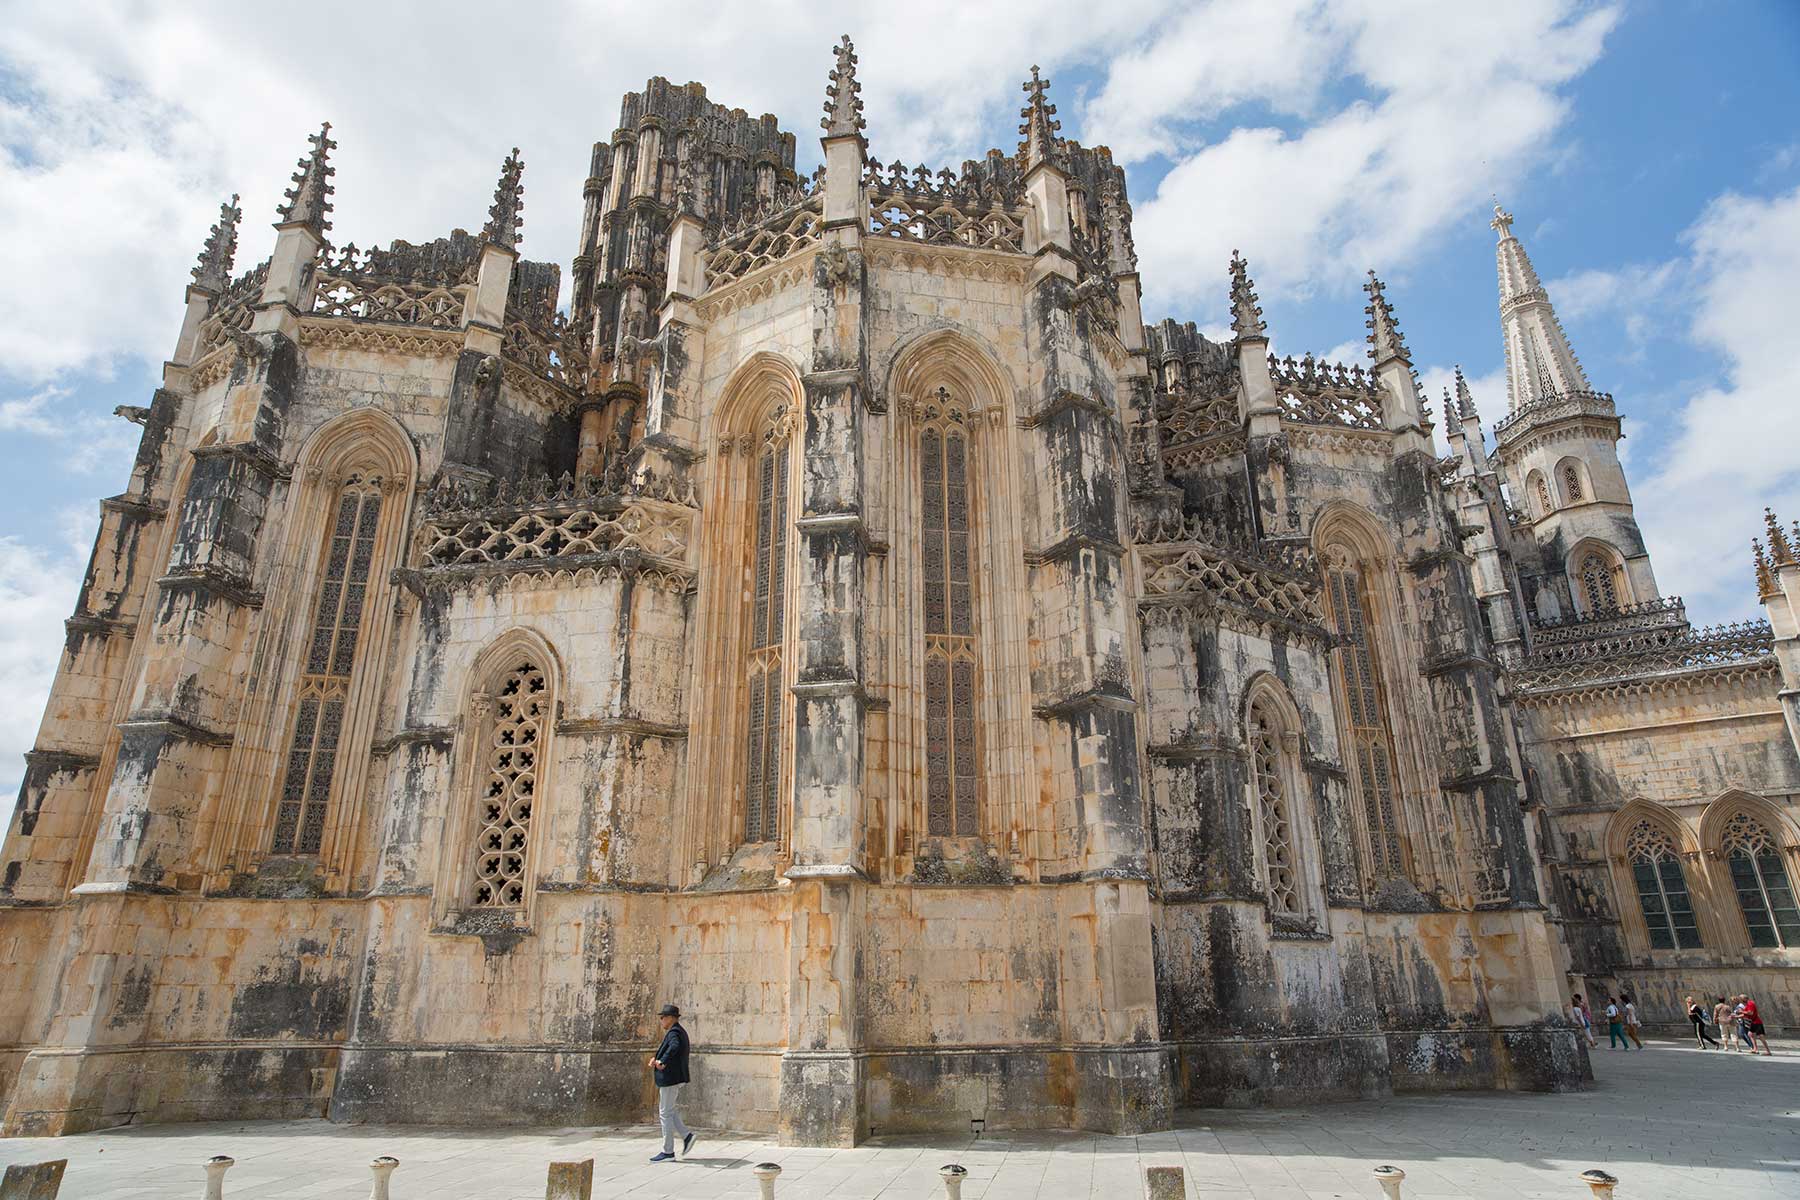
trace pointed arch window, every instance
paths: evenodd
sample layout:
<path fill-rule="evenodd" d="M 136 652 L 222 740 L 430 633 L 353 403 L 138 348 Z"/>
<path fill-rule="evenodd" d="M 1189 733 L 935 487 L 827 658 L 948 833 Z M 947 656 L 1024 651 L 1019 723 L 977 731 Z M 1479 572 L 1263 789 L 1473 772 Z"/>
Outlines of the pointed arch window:
<path fill-rule="evenodd" d="M 1631 867 L 1642 913 L 1648 928 L 1651 947 L 1655 949 L 1697 948 L 1702 945 L 1695 915 L 1679 857 L 1668 833 L 1647 820 L 1639 820 L 1627 837 L 1627 858 Z"/>
<path fill-rule="evenodd" d="M 1800 948 L 1800 912 L 1777 844 L 1767 829 L 1748 812 L 1739 811 L 1728 821 L 1721 841 L 1752 947 Z"/>
<path fill-rule="evenodd" d="M 932 399 L 920 406 L 917 445 L 920 468 L 921 564 L 925 641 L 926 820 L 928 836 L 972 836 L 979 833 L 979 753 L 976 709 L 980 659 L 975 629 L 970 516 L 970 429 L 965 407 L 941 387 Z"/>
<path fill-rule="evenodd" d="M 528 888 L 530 826 L 538 796 L 543 743 L 553 706 L 547 677 L 540 663 L 524 656 L 513 663 L 490 695 L 478 699 L 477 711 L 482 713 L 481 749 L 484 756 L 476 805 L 475 836 L 468 882 L 469 904 L 476 908 L 523 908 Z"/>
<path fill-rule="evenodd" d="M 1298 916 L 1302 914 L 1298 857 L 1294 827 L 1285 723 L 1274 713 L 1265 698 L 1259 697 L 1249 708 L 1246 733 L 1250 754 L 1252 783 L 1263 862 L 1265 889 L 1269 908 L 1276 916 Z"/>
<path fill-rule="evenodd" d="M 1554 505 L 1546 478 L 1540 473 L 1533 472 L 1532 483 L 1538 508 L 1538 516 L 1546 516 L 1554 510 Z"/>
<path fill-rule="evenodd" d="M 789 523 L 789 446 L 787 408 L 778 406 L 757 453 L 755 527 L 750 638 L 746 665 L 747 707 L 744 841 L 752 843 L 779 840 L 781 830 L 779 804 L 783 739 L 780 735 L 784 671 L 785 574 Z"/>
<path fill-rule="evenodd" d="M 1343 545 L 1331 545 L 1325 552 L 1327 597 L 1340 645 L 1335 654 L 1347 728 L 1348 756 L 1368 838 L 1371 876 L 1376 880 L 1405 876 L 1399 831 L 1395 755 L 1379 656 L 1372 642 L 1374 622 L 1366 566 Z"/>
<path fill-rule="evenodd" d="M 1579 469 L 1573 462 L 1565 464 L 1563 468 L 1563 482 L 1566 497 L 1571 504 L 1584 500 L 1584 494 Z"/>
<path fill-rule="evenodd" d="M 1609 611 L 1620 607 L 1614 565 L 1606 555 L 1597 550 L 1589 550 L 1581 560 L 1578 572 L 1589 613 Z"/>
<path fill-rule="evenodd" d="M 349 690 L 354 669 L 382 505 L 380 480 L 351 476 L 338 491 L 324 551 L 325 564 L 314 605 L 307 653 L 299 683 L 295 720 L 284 767 L 271 849 L 274 854 L 316 855 L 321 851 Z"/>

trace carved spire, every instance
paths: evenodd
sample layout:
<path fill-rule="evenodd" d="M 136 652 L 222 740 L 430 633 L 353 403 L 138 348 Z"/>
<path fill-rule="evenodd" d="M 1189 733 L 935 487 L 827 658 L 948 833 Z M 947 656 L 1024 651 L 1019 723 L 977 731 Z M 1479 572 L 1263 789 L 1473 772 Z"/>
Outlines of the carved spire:
<path fill-rule="evenodd" d="M 1776 593 L 1777 589 L 1772 569 L 1760 539 L 1753 539 L 1753 550 L 1754 566 L 1759 598 L 1771 596 Z"/>
<path fill-rule="evenodd" d="M 1370 356 L 1378 367 L 1389 360 L 1397 358 L 1410 364 L 1410 356 L 1390 304 L 1385 296 L 1384 286 L 1371 269 L 1364 288 L 1371 302 L 1364 308 L 1368 319 L 1365 323 L 1369 330 Z"/>
<path fill-rule="evenodd" d="M 241 210 L 238 206 L 239 196 L 235 194 L 221 205 L 219 219 L 212 227 L 192 272 L 193 286 L 217 294 L 227 286 L 233 269 Z"/>
<path fill-rule="evenodd" d="M 1508 379 L 1509 410 L 1514 410 L 1545 396 L 1592 389 L 1560 323 L 1540 279 L 1520 240 L 1512 233 L 1513 217 L 1496 203 L 1491 224 L 1499 239 L 1496 252 L 1499 294 Z"/>
<path fill-rule="evenodd" d="M 1100 204 L 1103 224 L 1107 240 L 1109 264 L 1115 274 L 1137 271 L 1137 261 L 1131 228 L 1132 212 L 1129 202 L 1124 199 L 1123 172 L 1109 167 L 1102 175 L 1100 190 Z"/>
<path fill-rule="evenodd" d="M 861 136 L 866 125 L 860 93 L 861 87 L 855 73 L 858 60 L 849 36 L 845 34 L 834 48 L 836 64 L 829 77 L 821 126 L 829 137 Z"/>
<path fill-rule="evenodd" d="M 1018 152 L 1023 168 L 1029 170 L 1042 163 L 1055 162 L 1060 154 L 1060 122 L 1055 120 L 1056 105 L 1048 103 L 1046 93 L 1051 81 L 1041 78 L 1039 66 L 1032 65 L 1030 79 L 1021 86 L 1027 97 L 1027 104 L 1021 109 L 1020 142 Z"/>
<path fill-rule="evenodd" d="M 1795 564 L 1793 548 L 1786 533 L 1781 527 L 1777 518 L 1771 509 L 1765 507 L 1765 522 L 1772 567 L 1777 568 Z"/>
<path fill-rule="evenodd" d="M 282 224 L 303 224 L 321 237 L 330 229 L 331 196 L 336 189 L 329 181 L 336 169 L 328 164 L 328 153 L 337 147 L 337 143 L 329 137 L 330 123 L 325 121 L 318 134 L 309 137 L 312 148 L 308 154 L 300 159 L 292 179 L 293 187 L 285 191 L 286 202 L 278 210 Z"/>
<path fill-rule="evenodd" d="M 1474 419 L 1479 420 L 1479 416 L 1470 390 L 1459 364 L 1454 367 L 1456 406 L 1454 410 L 1458 418 L 1463 420 Z M 1447 414 L 1451 410 L 1447 402 L 1446 407 Z"/>
<path fill-rule="evenodd" d="M 483 236 L 487 242 L 509 249 L 516 249 L 521 239 L 523 190 L 521 180 L 523 165 L 518 147 L 514 147 L 508 158 L 504 160 Z"/>
<path fill-rule="evenodd" d="M 1262 311 L 1258 304 L 1258 297 L 1248 273 L 1246 260 L 1234 249 L 1230 265 L 1231 281 L 1232 328 L 1238 339 L 1268 339 Z"/>

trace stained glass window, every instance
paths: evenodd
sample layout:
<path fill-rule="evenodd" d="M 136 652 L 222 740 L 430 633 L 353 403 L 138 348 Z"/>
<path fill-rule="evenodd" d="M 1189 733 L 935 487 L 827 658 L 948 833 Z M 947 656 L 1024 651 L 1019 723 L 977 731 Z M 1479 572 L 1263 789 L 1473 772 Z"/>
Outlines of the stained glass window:
<path fill-rule="evenodd" d="M 485 732 L 486 767 L 477 812 L 477 834 L 473 853 L 471 902 L 475 908 L 515 908 L 523 905 L 526 894 L 529 833 L 539 774 L 539 753 L 543 724 L 553 708 L 544 672 L 528 659 L 509 672 L 495 692 Z"/>
<path fill-rule="evenodd" d="M 1698 948 L 1702 944 L 1679 857 L 1667 832 L 1645 820 L 1640 820 L 1627 837 L 1627 853 L 1652 949 Z"/>
<path fill-rule="evenodd" d="M 1753 947 L 1800 948 L 1800 912 L 1778 846 L 1765 827 L 1747 812 L 1740 811 L 1729 820 L 1722 840 L 1734 887 Z"/>
<path fill-rule="evenodd" d="M 1345 704 L 1352 774 L 1368 834 L 1371 873 L 1375 879 L 1403 876 L 1404 872 L 1396 809 L 1395 757 L 1380 668 L 1371 633 L 1372 620 L 1363 566 L 1339 546 L 1327 551 L 1327 592 L 1340 645 L 1335 655 Z"/>
<path fill-rule="evenodd" d="M 336 757 L 355 660 L 381 507 L 379 484 L 354 478 L 339 492 L 325 553 L 325 566 L 319 587 L 298 694 L 295 722 L 285 763 L 271 850 L 278 854 L 318 854 L 322 846 Z"/>
<path fill-rule="evenodd" d="M 780 839 L 779 798 L 782 741 L 780 735 L 788 514 L 788 450 L 785 437 L 769 436 L 756 462 L 757 494 L 751 639 L 746 671 L 748 684 L 745 784 L 745 840 L 752 843 Z"/>
<path fill-rule="evenodd" d="M 921 551 L 925 644 L 927 829 L 930 836 L 970 836 L 979 833 L 979 762 L 977 710 L 978 650 L 974 630 L 969 485 L 969 441 L 964 410 L 941 388 L 934 399 L 922 407 L 918 440 L 921 488 Z"/>

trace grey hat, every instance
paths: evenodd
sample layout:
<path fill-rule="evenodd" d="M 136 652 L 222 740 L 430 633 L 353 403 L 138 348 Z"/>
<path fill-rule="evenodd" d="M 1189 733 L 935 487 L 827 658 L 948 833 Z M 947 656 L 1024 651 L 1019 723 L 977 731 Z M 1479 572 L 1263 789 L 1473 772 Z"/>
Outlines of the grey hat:
<path fill-rule="evenodd" d="M 679 1018 L 681 1014 L 679 1007 L 671 1003 L 666 1003 L 659 1011 L 658 1015 Z"/>

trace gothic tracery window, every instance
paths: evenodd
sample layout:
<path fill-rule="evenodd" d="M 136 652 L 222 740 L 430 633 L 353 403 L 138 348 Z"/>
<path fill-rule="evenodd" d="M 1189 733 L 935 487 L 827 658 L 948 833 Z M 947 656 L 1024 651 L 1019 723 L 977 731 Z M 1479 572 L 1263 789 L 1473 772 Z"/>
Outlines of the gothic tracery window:
<path fill-rule="evenodd" d="M 379 481 L 353 477 L 339 489 L 325 549 L 325 563 L 314 608 L 305 661 L 299 682 L 296 714 L 284 770 L 271 849 L 274 854 L 318 854 L 322 846 L 339 744 L 354 666 L 382 502 Z"/>
<path fill-rule="evenodd" d="M 1652 949 L 1698 948 L 1701 943 L 1696 919 L 1678 854 L 1668 833 L 1647 820 L 1639 820 L 1627 837 L 1626 849 Z"/>
<path fill-rule="evenodd" d="M 1563 480 L 1566 497 L 1570 503 L 1578 502 L 1584 499 L 1583 490 L 1579 470 L 1575 464 L 1569 463 L 1563 467 Z"/>
<path fill-rule="evenodd" d="M 1779 848 L 1769 831 L 1748 812 L 1739 811 L 1727 822 L 1722 844 L 1752 947 L 1800 948 L 1800 915 Z"/>
<path fill-rule="evenodd" d="M 1261 698 L 1250 705 L 1247 729 L 1254 791 L 1263 856 L 1268 905 L 1272 913 L 1291 916 L 1300 915 L 1299 877 L 1281 721 L 1274 718 Z"/>
<path fill-rule="evenodd" d="M 1618 594 L 1613 565 L 1605 555 L 1598 551 L 1590 551 L 1582 558 L 1578 572 L 1589 612 L 1602 612 L 1619 608 Z"/>
<path fill-rule="evenodd" d="M 1395 755 L 1378 653 L 1372 642 L 1373 621 L 1365 567 L 1341 545 L 1333 545 L 1325 552 L 1328 601 L 1341 644 L 1335 655 L 1346 711 L 1348 754 L 1368 836 L 1371 874 L 1377 880 L 1405 875 L 1398 825 Z"/>
<path fill-rule="evenodd" d="M 921 490 L 921 550 L 925 643 L 927 832 L 931 836 L 969 836 L 978 833 L 979 783 L 976 706 L 979 657 L 974 625 L 969 476 L 970 436 L 965 408 L 940 387 L 934 397 L 920 408 L 918 438 Z"/>
<path fill-rule="evenodd" d="M 476 816 L 476 836 L 471 869 L 470 902 L 477 908 L 516 908 L 523 907 L 529 883 L 527 874 L 530 825 L 537 797 L 542 735 L 552 707 L 545 671 L 528 659 L 522 659 L 506 674 L 489 699 L 482 746 L 485 757 Z"/>
<path fill-rule="evenodd" d="M 782 754 L 781 723 L 784 669 L 785 576 L 789 498 L 789 453 L 784 410 L 778 410 L 756 458 L 756 495 L 751 630 L 747 667 L 748 690 L 746 748 L 744 841 L 755 843 L 780 839 L 779 797 Z"/>
<path fill-rule="evenodd" d="M 1546 516 L 1553 511 L 1554 507 L 1547 481 L 1543 475 L 1534 473 L 1532 478 L 1538 509 L 1538 516 Z"/>

